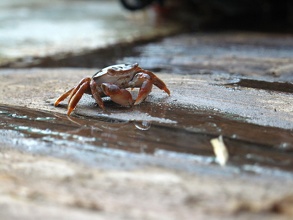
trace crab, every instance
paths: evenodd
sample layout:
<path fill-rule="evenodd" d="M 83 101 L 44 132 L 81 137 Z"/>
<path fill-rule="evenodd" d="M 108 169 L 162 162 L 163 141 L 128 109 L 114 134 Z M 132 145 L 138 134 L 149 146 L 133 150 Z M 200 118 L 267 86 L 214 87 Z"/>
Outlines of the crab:
<path fill-rule="evenodd" d="M 105 110 L 104 104 L 102 98 L 102 97 L 109 96 L 113 102 L 117 103 L 122 106 L 128 106 L 137 105 L 144 101 L 151 91 L 153 84 L 170 95 L 170 91 L 162 80 L 157 77 L 153 72 L 146 70 L 142 69 L 137 63 L 133 64 L 121 64 L 109 66 L 101 70 L 96 73 L 91 77 L 86 77 L 81 80 L 78 85 L 69 90 L 63 94 L 55 101 L 54 106 L 58 106 L 60 102 L 69 97 L 67 112 L 68 117 L 76 106 L 84 93 L 92 95 L 98 105 L 101 109 Z M 133 100 L 131 93 L 126 88 L 140 88 L 136 100 Z"/>

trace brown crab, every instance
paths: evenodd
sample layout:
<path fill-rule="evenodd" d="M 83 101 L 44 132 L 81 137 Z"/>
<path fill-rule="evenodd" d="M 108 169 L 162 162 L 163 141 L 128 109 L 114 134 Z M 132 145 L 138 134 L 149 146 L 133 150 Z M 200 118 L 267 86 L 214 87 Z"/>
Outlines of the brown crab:
<path fill-rule="evenodd" d="M 94 74 L 92 77 L 86 77 L 82 79 L 76 87 L 74 87 L 63 94 L 55 101 L 54 106 L 58 106 L 60 102 L 69 96 L 68 107 L 67 115 L 70 115 L 83 95 L 84 93 L 91 94 L 101 109 L 105 110 L 104 104 L 101 97 L 108 96 L 112 99 L 111 100 L 123 106 L 127 106 L 136 105 L 140 104 L 148 95 L 151 92 L 153 84 L 159 88 L 163 90 L 170 96 L 170 91 L 162 80 L 157 77 L 153 72 L 140 68 L 136 62 L 135 64 L 122 64 L 110 66 L 103 69 Z M 130 92 L 125 88 L 140 88 L 138 95 L 136 100 L 134 101 Z"/>

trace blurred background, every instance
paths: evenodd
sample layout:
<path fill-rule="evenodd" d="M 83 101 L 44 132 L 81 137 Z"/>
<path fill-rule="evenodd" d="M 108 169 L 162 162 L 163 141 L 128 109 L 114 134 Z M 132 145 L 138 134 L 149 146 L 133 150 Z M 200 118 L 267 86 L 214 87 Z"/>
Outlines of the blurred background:
<path fill-rule="evenodd" d="M 249 30 L 283 32 L 291 32 L 293 21 L 292 14 L 293 2 L 284 0 L 277 1 L 271 0 L 185 0 L 181 1 L 169 0 L 53 0 L 49 1 L 33 0 L 22 1 L 18 0 L 2 0 L 0 4 L 0 66 L 6 67 L 13 66 L 16 60 L 19 66 L 17 58 L 21 58 L 21 66 L 33 65 L 35 57 L 42 57 L 53 56 L 52 59 L 60 59 L 64 57 L 69 57 L 73 54 L 87 53 L 88 51 L 123 43 L 131 43 L 151 40 L 176 33 L 191 32 L 197 32 L 205 30 Z"/>
<path fill-rule="evenodd" d="M 194 23 L 200 22 L 196 19 L 200 19 L 201 24 L 206 24 L 214 27 L 219 24 L 219 28 L 231 27 L 234 28 L 245 28 L 249 29 L 258 28 L 276 29 L 287 28 L 292 25 L 292 2 L 287 0 L 275 1 L 277 0 L 184 0 L 179 2 L 170 0 L 121 0 L 123 7 L 131 11 L 141 10 L 152 5 L 160 15 L 177 16 L 183 13 L 187 13 L 193 17 L 190 17 L 190 23 L 193 19 Z"/>

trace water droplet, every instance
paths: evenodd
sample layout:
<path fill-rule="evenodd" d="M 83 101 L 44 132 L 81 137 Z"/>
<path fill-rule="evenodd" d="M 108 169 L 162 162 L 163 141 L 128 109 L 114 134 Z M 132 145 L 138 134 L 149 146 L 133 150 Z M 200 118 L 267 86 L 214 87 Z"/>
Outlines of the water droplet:
<path fill-rule="evenodd" d="M 149 130 L 151 126 L 151 122 L 147 121 L 138 121 L 134 122 L 135 127 L 140 130 Z"/>

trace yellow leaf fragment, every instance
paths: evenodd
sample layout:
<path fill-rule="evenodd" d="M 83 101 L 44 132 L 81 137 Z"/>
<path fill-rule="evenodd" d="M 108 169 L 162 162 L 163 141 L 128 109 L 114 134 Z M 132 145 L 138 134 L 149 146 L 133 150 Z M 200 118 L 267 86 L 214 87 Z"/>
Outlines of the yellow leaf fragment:
<path fill-rule="evenodd" d="M 229 156 L 228 151 L 223 141 L 223 137 L 221 135 L 217 138 L 211 139 L 210 142 L 212 144 L 215 155 L 218 162 L 221 166 L 225 166 L 228 160 Z"/>

